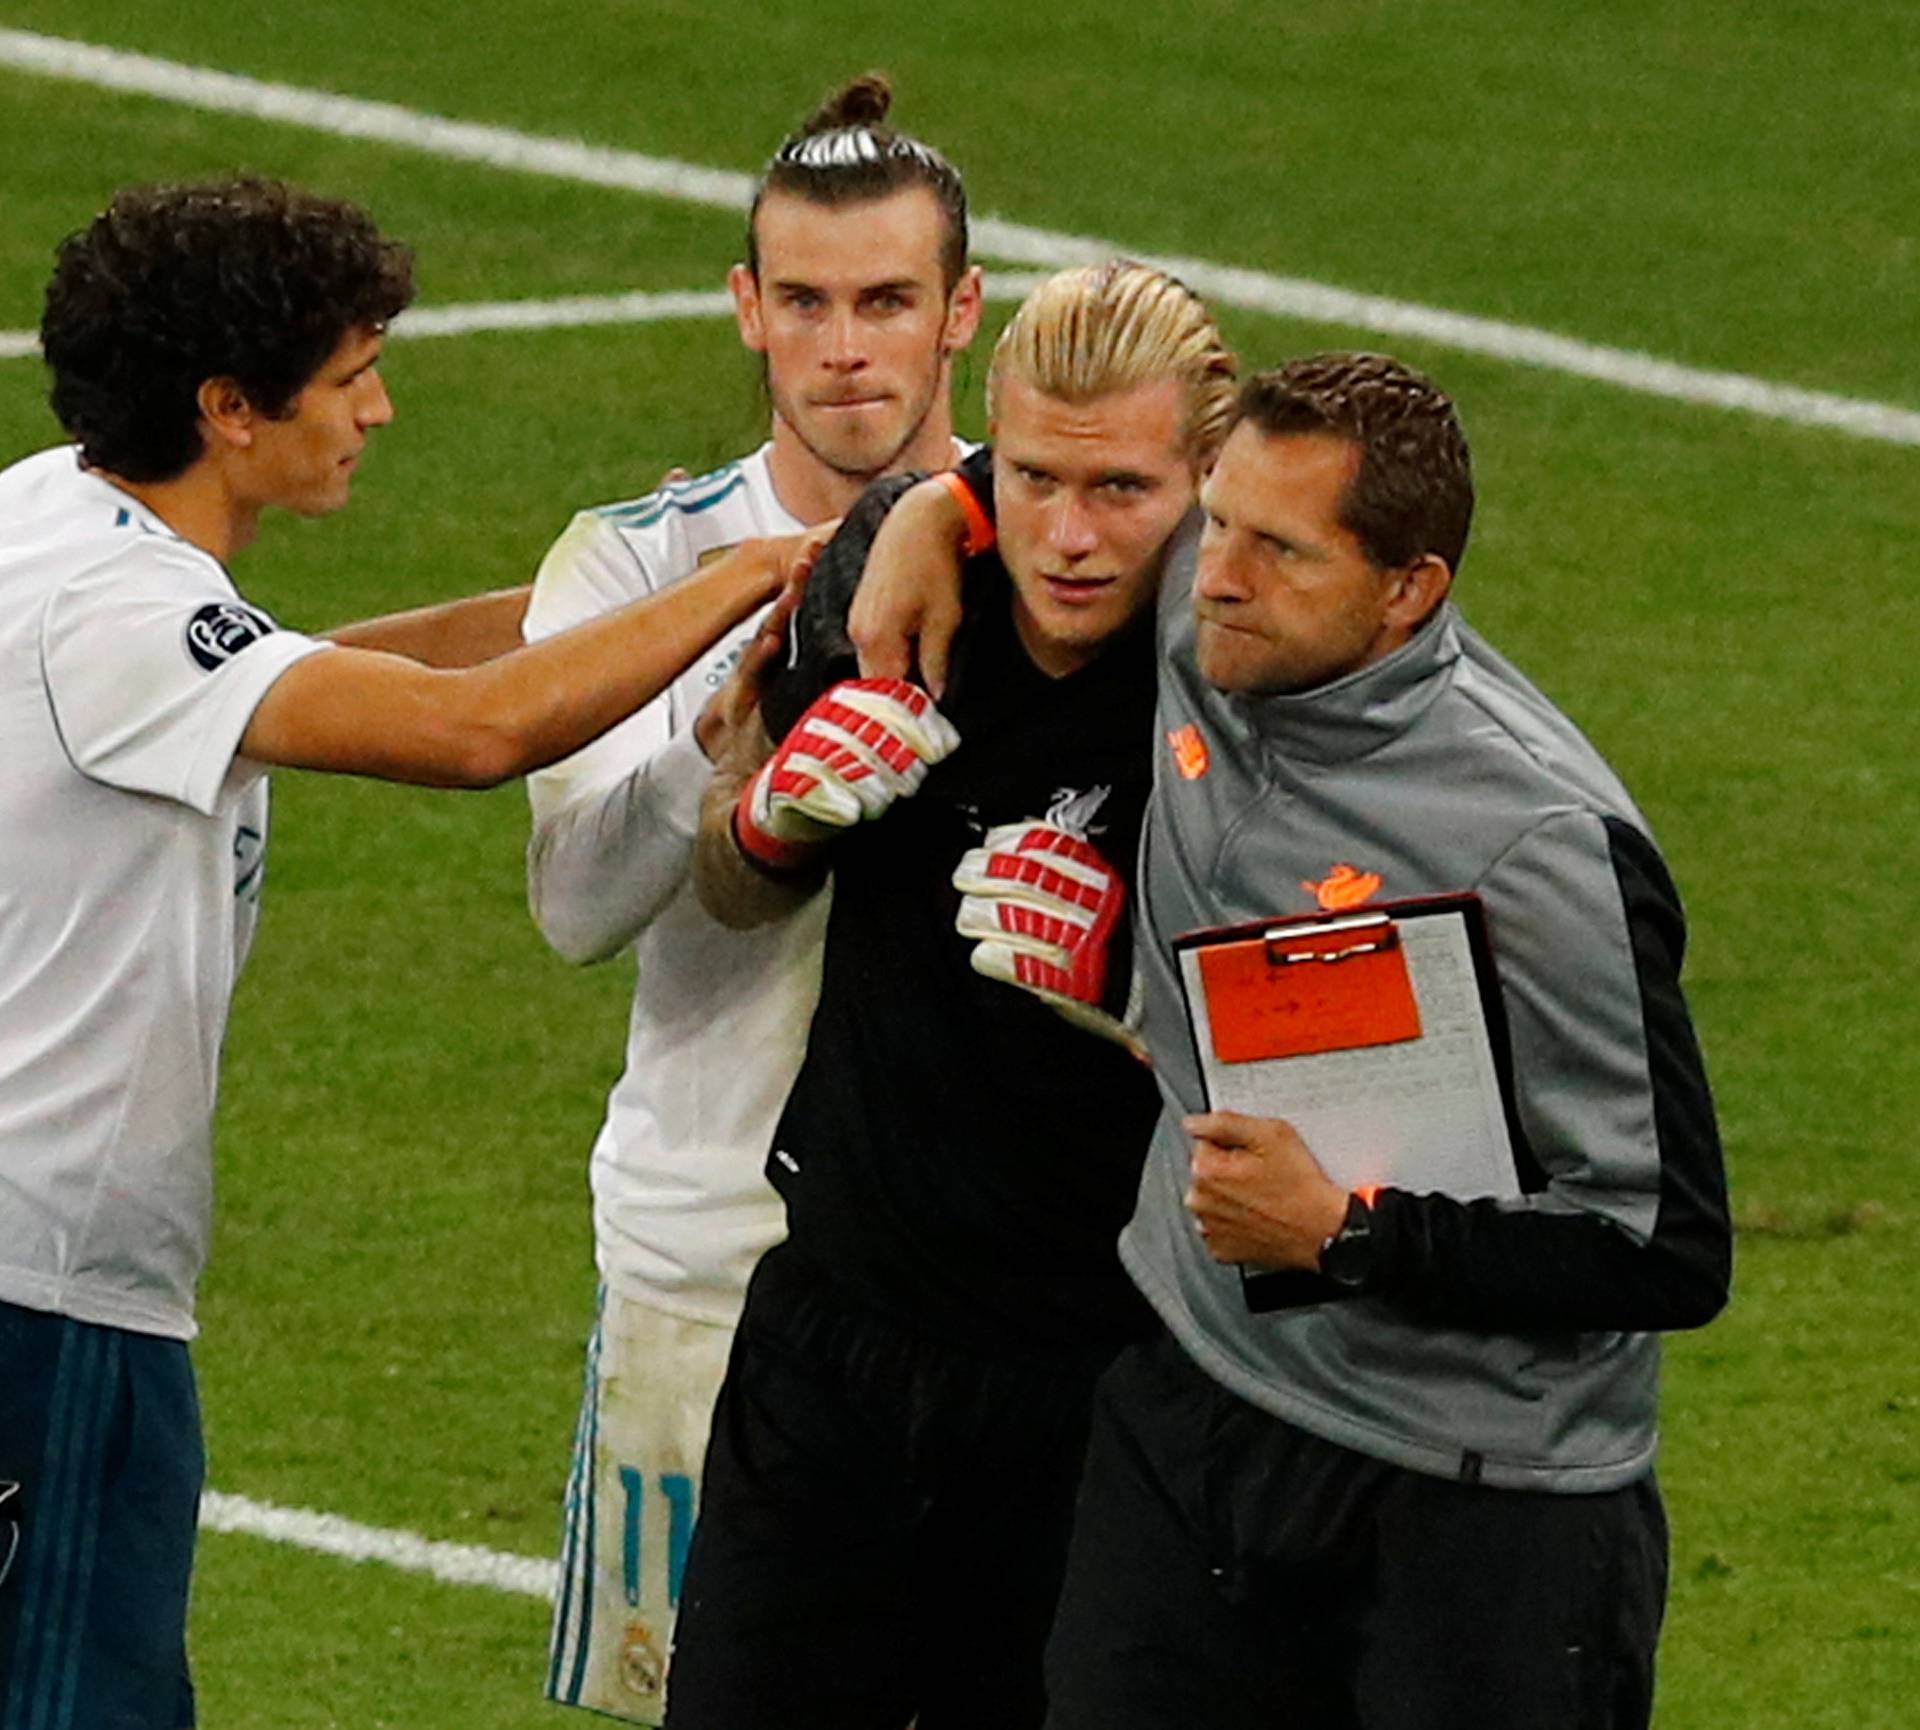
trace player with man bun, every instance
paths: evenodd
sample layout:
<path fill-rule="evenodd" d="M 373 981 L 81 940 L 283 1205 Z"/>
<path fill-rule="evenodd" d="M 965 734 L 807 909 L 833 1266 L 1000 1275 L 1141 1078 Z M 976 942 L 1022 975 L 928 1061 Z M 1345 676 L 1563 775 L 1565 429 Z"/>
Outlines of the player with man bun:
<path fill-rule="evenodd" d="M 782 927 L 744 934 L 723 929 L 700 908 L 689 883 L 692 838 L 723 716 L 716 700 L 756 627 L 748 620 L 630 723 L 533 780 L 528 897 L 551 947 L 576 963 L 632 951 L 638 970 L 626 1055 L 590 1160 L 601 1312 L 591 1342 L 571 1479 L 547 1690 L 551 1699 L 657 1723 L 667 1642 L 713 1405 L 751 1266 L 783 1232 L 781 1207 L 761 1172 L 772 1124 L 797 1068 L 817 989 L 825 901 Z M 886 124 L 892 94 L 885 78 L 868 74 L 837 93 L 777 150 L 761 178 L 731 285 L 742 343 L 762 358 L 772 426 L 765 445 L 711 473 L 576 516 L 541 565 L 525 629 L 535 639 L 646 594 L 669 593 L 718 552 L 749 536 L 786 533 L 839 516 L 877 474 L 949 466 L 957 457 L 949 406 L 951 356 L 973 338 L 981 311 L 979 273 L 967 267 L 966 199 L 959 173 L 935 150 Z"/>

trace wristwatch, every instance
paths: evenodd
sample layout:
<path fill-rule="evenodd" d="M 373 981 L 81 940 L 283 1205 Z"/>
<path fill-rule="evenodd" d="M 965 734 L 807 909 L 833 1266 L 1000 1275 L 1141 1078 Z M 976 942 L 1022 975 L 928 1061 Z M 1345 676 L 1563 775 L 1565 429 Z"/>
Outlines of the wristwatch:
<path fill-rule="evenodd" d="M 1375 1258 L 1371 1211 L 1367 1201 L 1358 1193 L 1350 1197 L 1345 1216 L 1338 1230 L 1324 1240 L 1320 1247 L 1318 1264 L 1320 1273 L 1337 1286 L 1349 1291 L 1358 1291 L 1364 1287 L 1372 1271 Z"/>

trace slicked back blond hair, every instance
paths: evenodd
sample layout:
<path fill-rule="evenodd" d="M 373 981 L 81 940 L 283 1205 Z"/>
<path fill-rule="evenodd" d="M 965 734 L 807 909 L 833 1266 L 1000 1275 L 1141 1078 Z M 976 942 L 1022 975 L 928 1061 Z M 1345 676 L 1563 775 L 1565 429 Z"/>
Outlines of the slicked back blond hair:
<path fill-rule="evenodd" d="M 1151 267 L 1123 259 L 1059 272 L 1029 293 L 996 343 L 987 379 L 986 404 L 990 423 L 995 417 L 999 383 L 1010 371 L 1045 396 L 1076 405 L 1172 377 L 1186 384 L 1189 407 L 1184 430 L 1184 450 L 1197 467 L 1211 464 L 1233 420 L 1236 393 L 1235 362 L 1205 305 L 1178 279 Z"/>

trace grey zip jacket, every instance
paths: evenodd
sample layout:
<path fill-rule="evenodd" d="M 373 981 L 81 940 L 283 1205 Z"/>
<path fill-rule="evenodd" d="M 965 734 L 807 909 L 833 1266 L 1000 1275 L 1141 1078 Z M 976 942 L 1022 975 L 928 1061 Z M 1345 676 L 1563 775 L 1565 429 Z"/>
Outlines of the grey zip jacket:
<path fill-rule="evenodd" d="M 1645 822 L 1618 780 L 1573 724 L 1446 605 L 1394 655 L 1308 694 L 1250 697 L 1215 692 L 1197 676 L 1190 599 L 1195 543 L 1187 532 L 1173 555 L 1161 600 L 1159 761 L 1143 850 L 1142 929 L 1145 1023 L 1164 1102 L 1122 1259 L 1175 1337 L 1207 1373 L 1250 1402 L 1317 1436 L 1412 1469 L 1499 1486 L 1561 1492 L 1605 1491 L 1646 1473 L 1655 1457 L 1658 1331 L 1702 1324 L 1725 1304 L 1732 1255 L 1724 1176 L 1708 1085 L 1678 981 L 1685 933 L 1677 894 Z M 1508 1025 L 1518 1118 L 1535 1184 L 1520 1201 L 1472 1202 L 1386 1189 L 1374 1203 L 1375 1267 L 1360 1297 L 1266 1314 L 1248 1310 L 1240 1273 L 1211 1259 L 1183 1204 L 1190 1154 L 1180 1117 L 1206 1108 L 1181 999 L 1172 940 L 1193 929 L 1317 909 L 1315 889 L 1340 864 L 1380 877 L 1376 900 L 1469 890 L 1483 897 Z"/>

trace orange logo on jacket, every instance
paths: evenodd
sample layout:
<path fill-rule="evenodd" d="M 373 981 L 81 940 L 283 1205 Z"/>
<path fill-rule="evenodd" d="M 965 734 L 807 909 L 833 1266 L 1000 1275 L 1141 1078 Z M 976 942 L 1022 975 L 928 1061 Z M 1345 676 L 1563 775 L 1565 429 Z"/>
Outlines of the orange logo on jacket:
<path fill-rule="evenodd" d="M 1314 895 L 1319 907 L 1328 912 L 1341 911 L 1361 906 L 1381 889 L 1383 880 L 1377 872 L 1361 872 L 1349 863 L 1337 863 L 1323 881 L 1302 880 L 1302 887 Z"/>
<path fill-rule="evenodd" d="M 1166 734 L 1177 770 L 1184 779 L 1195 780 L 1205 775 L 1210 765 L 1210 756 L 1204 739 L 1196 726 L 1190 723 Z"/>

